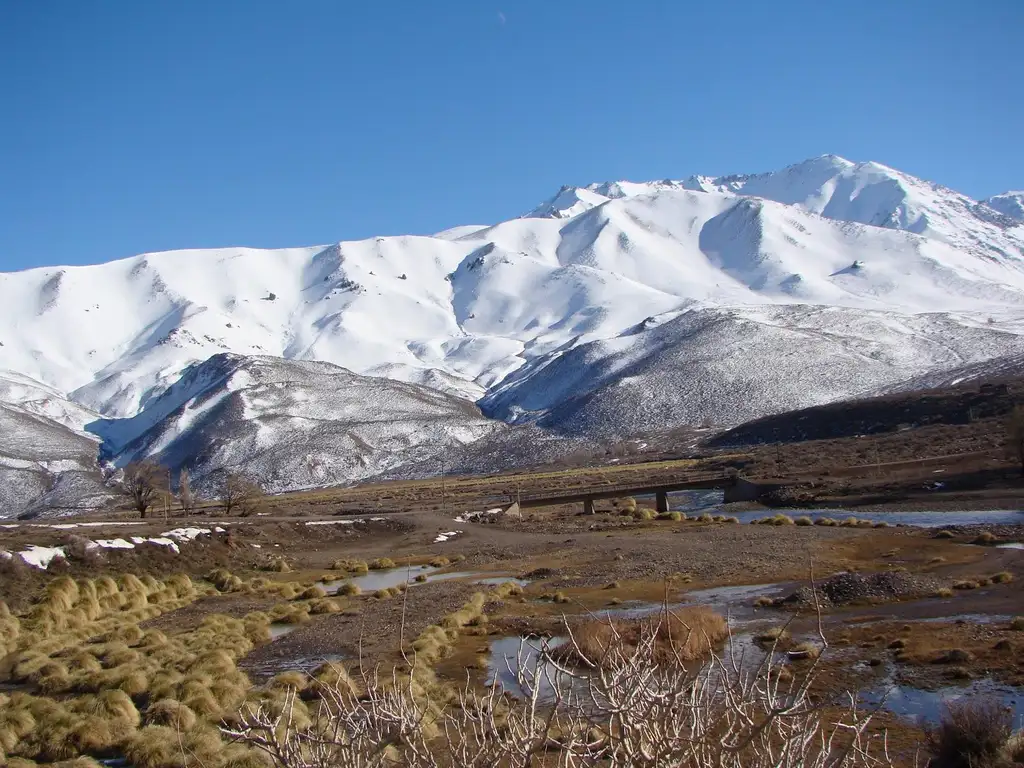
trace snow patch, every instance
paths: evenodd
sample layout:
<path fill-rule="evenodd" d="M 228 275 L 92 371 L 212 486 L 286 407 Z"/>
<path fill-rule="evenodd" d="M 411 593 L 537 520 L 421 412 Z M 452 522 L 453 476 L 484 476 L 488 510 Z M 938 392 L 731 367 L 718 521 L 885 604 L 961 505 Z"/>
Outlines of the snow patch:
<path fill-rule="evenodd" d="M 193 527 L 183 527 L 162 533 L 161 537 L 185 541 L 191 541 L 202 535 L 210 534 L 212 529 Z"/>
<path fill-rule="evenodd" d="M 443 543 L 449 541 L 455 537 L 463 533 L 463 531 L 452 531 L 448 532 L 443 532 L 438 534 L 435 539 L 433 543 Z"/>
<path fill-rule="evenodd" d="M 454 521 L 461 523 L 476 522 L 485 517 L 497 515 L 501 514 L 504 510 L 501 508 L 490 509 L 490 510 L 474 512 L 466 512 L 454 518 Z"/>
<path fill-rule="evenodd" d="M 66 559 L 65 547 L 50 547 L 30 545 L 28 549 L 18 553 L 24 562 L 34 567 L 45 570 L 54 559 Z"/>

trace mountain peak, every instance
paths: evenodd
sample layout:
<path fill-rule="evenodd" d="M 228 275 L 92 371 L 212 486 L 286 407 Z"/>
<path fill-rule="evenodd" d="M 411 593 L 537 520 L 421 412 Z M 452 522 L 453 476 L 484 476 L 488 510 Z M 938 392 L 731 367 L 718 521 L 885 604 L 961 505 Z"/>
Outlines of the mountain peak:
<path fill-rule="evenodd" d="M 1024 190 L 1012 190 L 991 197 L 983 201 L 990 207 L 1002 214 L 1018 222 L 1024 222 Z"/>

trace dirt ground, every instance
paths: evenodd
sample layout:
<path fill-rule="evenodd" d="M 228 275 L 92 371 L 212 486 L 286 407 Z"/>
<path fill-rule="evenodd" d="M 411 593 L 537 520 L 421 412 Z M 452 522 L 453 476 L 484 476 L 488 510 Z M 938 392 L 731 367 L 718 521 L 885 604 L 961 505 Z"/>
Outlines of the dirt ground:
<path fill-rule="evenodd" d="M 564 622 L 582 620 L 604 610 L 634 606 L 688 604 L 705 589 L 749 585 L 777 598 L 844 572 L 909 574 L 929 590 L 882 600 L 865 599 L 824 609 L 821 625 L 831 645 L 818 674 L 822 701 L 836 691 L 870 689 L 886 680 L 927 691 L 987 677 L 1006 685 L 1024 686 L 1024 633 L 1011 628 L 1011 617 L 1024 615 L 1024 551 L 974 545 L 981 529 L 956 525 L 940 536 L 935 529 L 765 525 L 636 519 L 618 514 L 610 502 L 584 517 L 573 508 L 525 510 L 520 518 L 494 514 L 481 522 L 456 522 L 457 507 L 375 515 L 318 517 L 270 516 L 189 521 L 189 525 L 212 531 L 181 547 L 181 555 L 173 558 L 165 547 L 144 546 L 132 551 L 113 550 L 69 560 L 54 570 L 79 576 L 128 571 L 166 573 L 178 568 L 199 576 L 218 566 L 238 575 L 309 585 L 342 576 L 330 568 L 339 559 L 367 561 L 386 557 L 405 567 L 441 562 L 432 575 L 454 573 L 450 580 L 410 583 L 403 594 L 363 594 L 337 598 L 337 613 L 317 615 L 252 651 L 238 665 L 257 683 L 287 669 L 309 669 L 328 659 L 366 670 L 403 665 L 412 639 L 489 587 L 476 583 L 487 576 L 514 576 L 527 582 L 522 594 L 486 601 L 487 624 L 468 627 L 452 653 L 437 666 L 437 674 L 458 684 L 485 682 L 490 642 L 508 636 L 564 633 Z M 817 615 L 806 607 L 755 607 L 754 592 L 714 606 L 733 618 L 737 632 L 756 632 L 767 626 L 786 626 L 793 643 L 818 637 Z M 170 633 L 190 630 L 212 613 L 237 617 L 272 609 L 276 598 L 244 593 L 208 596 L 146 624 Z M 0 529 L 0 548 L 14 550 L 31 545 L 69 545 L 72 536 L 111 537 L 127 535 L 125 526 L 56 529 L 40 524 Z M 4 561 L 0 595 L 14 604 L 29 602 L 52 574 Z M 882 712 L 877 723 L 892 728 L 894 743 L 910 748 L 921 735 L 911 720 Z M 989 526 L 997 541 L 1024 541 L 1024 523 Z M 131 527 L 131 536 L 159 536 L 182 521 L 158 521 Z M 950 589 L 966 579 L 984 583 L 976 589 Z M 350 511 L 324 504 L 323 511 Z"/>

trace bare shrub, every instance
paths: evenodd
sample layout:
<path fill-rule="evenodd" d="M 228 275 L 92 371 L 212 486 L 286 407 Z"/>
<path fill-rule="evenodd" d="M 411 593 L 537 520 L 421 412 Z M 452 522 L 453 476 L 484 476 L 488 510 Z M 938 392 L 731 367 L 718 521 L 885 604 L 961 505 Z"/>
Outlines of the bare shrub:
<path fill-rule="evenodd" d="M 225 472 L 220 479 L 219 499 L 226 515 L 237 514 L 241 516 L 250 516 L 257 511 L 264 497 L 264 492 L 259 485 L 237 474 Z"/>
<path fill-rule="evenodd" d="M 507 664 L 512 678 L 507 689 L 497 680 L 481 695 L 468 686 L 446 706 L 424 695 L 416 675 L 380 677 L 367 673 L 358 687 L 345 674 L 336 682 L 326 679 L 317 682 L 319 701 L 304 707 L 296 689 L 285 689 L 282 699 L 250 703 L 224 732 L 227 737 L 263 751 L 281 768 L 408 766 L 412 768 L 437 768 L 441 766 L 609 766 L 756 768 L 785 765 L 809 768 L 891 766 L 883 736 L 869 735 L 870 714 L 859 711 L 853 698 L 845 705 L 824 709 L 812 703 L 808 693 L 820 660 L 812 660 L 800 675 L 776 664 L 769 655 L 755 670 L 733 658 L 722 659 L 713 653 L 696 670 L 661 661 L 658 622 L 648 622 L 630 646 L 613 637 L 609 664 L 597 666 L 563 665 L 551 644 L 522 645 L 517 661 Z"/>
<path fill-rule="evenodd" d="M 152 462 L 142 461 L 128 464 L 124 471 L 121 487 L 122 491 L 130 500 L 134 509 L 139 512 L 141 518 L 146 518 L 151 507 L 160 494 L 167 490 L 167 474 L 165 469 L 159 465 Z"/>
<path fill-rule="evenodd" d="M 1004 765 L 1003 752 L 1012 734 L 1012 713 L 995 700 L 983 699 L 948 704 L 939 724 L 926 730 L 927 747 L 932 759 L 930 765 L 936 768 L 995 768 Z"/>

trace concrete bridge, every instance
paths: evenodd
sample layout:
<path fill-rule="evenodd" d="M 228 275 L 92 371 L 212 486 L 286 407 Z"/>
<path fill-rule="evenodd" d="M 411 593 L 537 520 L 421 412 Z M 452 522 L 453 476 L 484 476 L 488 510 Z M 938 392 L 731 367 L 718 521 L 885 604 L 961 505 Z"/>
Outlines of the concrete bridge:
<path fill-rule="evenodd" d="M 582 502 L 586 514 L 594 514 L 594 500 L 602 499 L 644 496 L 654 496 L 656 500 L 656 512 L 669 512 L 668 494 L 673 492 L 706 489 L 723 489 L 725 502 L 755 500 L 768 487 L 736 476 L 724 475 L 693 475 L 668 483 L 639 483 L 568 490 L 562 493 L 522 494 L 518 499 L 518 508 L 529 508 Z"/>

